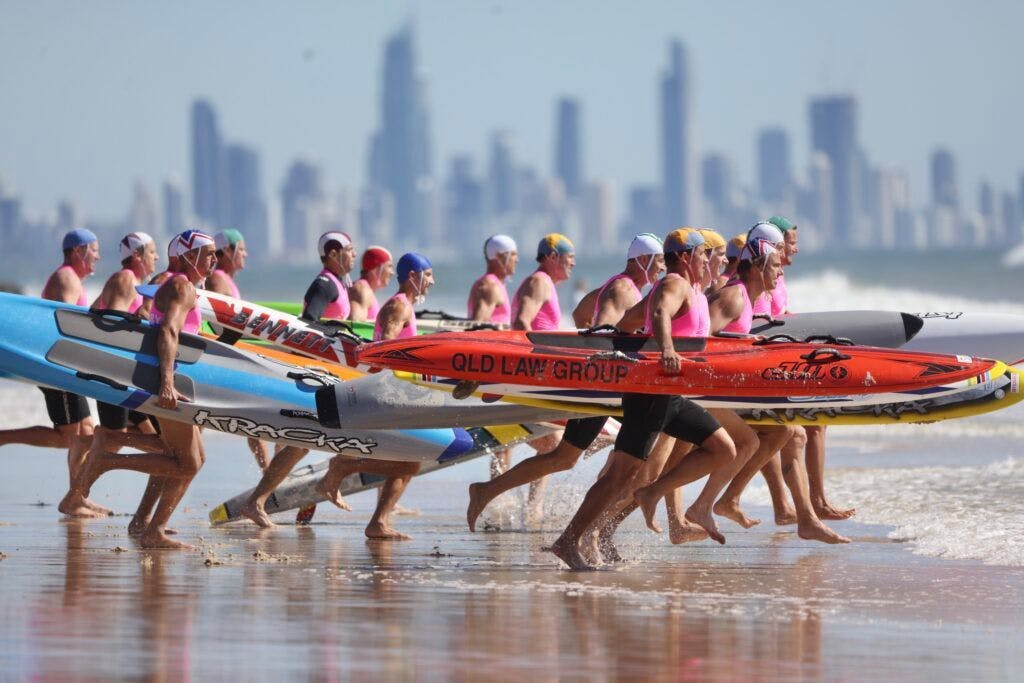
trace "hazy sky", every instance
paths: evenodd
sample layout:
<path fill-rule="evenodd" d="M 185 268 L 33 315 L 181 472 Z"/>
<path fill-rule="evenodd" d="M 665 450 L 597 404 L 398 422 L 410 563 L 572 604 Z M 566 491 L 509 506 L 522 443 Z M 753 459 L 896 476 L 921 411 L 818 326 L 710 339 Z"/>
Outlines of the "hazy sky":
<path fill-rule="evenodd" d="M 462 0 L 423 2 L 55 2 L 48 0 L 0 0 L 0 173 L 33 212 L 50 211 L 60 197 L 72 197 L 88 215 L 104 219 L 124 216 L 136 178 L 156 192 L 162 179 L 172 174 L 189 186 L 188 117 L 191 100 L 201 95 L 214 102 L 225 139 L 247 143 L 261 151 L 265 189 L 277 194 L 287 165 L 300 154 L 322 161 L 331 185 L 357 187 L 363 182 L 367 139 L 377 122 L 382 44 L 410 16 L 417 26 L 419 61 L 428 79 L 437 176 L 446 173 L 450 154 L 471 151 L 482 168 L 489 132 L 501 127 L 514 132 L 519 158 L 550 174 L 555 97 L 569 93 L 583 102 L 585 173 L 614 180 L 619 187 L 657 179 L 657 78 L 667 59 L 667 40 L 677 36 L 689 46 L 695 89 L 695 142 L 699 151 L 725 151 L 734 158 L 744 183 L 753 177 L 755 133 L 765 125 L 784 125 L 793 136 L 797 169 L 806 166 L 808 96 L 849 91 L 860 97 L 860 137 L 873 161 L 906 165 L 912 173 L 915 206 L 926 200 L 927 156 L 935 145 L 948 145 L 960 162 L 960 192 L 972 209 L 980 176 L 1015 191 L 1024 165 L 1024 95 L 1018 70 L 1024 63 L 1024 3 L 907 1 L 805 2 L 477 2 Z"/>

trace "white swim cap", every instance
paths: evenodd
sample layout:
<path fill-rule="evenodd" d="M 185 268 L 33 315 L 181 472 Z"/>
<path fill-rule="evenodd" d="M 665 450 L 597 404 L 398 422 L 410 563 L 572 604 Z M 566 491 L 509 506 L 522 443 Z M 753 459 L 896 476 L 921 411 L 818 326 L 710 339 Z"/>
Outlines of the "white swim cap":
<path fill-rule="evenodd" d="M 212 237 L 197 230 L 186 230 L 173 238 L 168 248 L 168 257 L 179 257 L 186 253 L 205 246 L 214 246 L 214 241 Z"/>
<path fill-rule="evenodd" d="M 330 242 L 338 242 L 343 250 L 353 245 L 351 238 L 347 233 L 339 231 L 330 231 L 321 235 L 318 242 L 318 252 L 321 257 L 327 256 L 325 249 Z"/>
<path fill-rule="evenodd" d="M 754 225 L 747 234 L 747 241 L 740 254 L 740 261 L 750 261 L 773 253 L 778 246 L 784 243 L 784 238 L 781 230 L 771 223 L 761 222 Z"/>
<path fill-rule="evenodd" d="M 487 260 L 491 260 L 495 258 L 500 254 L 518 251 L 516 243 L 512 237 L 502 234 L 490 236 L 484 243 L 484 255 Z"/>
<path fill-rule="evenodd" d="M 136 231 L 127 234 L 120 240 L 119 247 L 120 258 L 123 260 L 128 258 L 140 248 L 150 243 L 154 242 L 153 238 L 145 232 Z"/>
<path fill-rule="evenodd" d="M 652 233 L 640 233 L 635 236 L 629 246 L 627 254 L 627 260 L 634 259 L 644 255 L 658 255 L 663 253 L 663 245 L 662 240 Z"/>

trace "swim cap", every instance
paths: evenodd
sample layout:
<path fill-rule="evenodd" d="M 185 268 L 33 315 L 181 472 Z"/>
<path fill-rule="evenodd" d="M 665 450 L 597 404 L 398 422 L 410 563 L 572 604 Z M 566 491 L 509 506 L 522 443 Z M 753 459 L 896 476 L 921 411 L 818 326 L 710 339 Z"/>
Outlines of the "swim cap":
<path fill-rule="evenodd" d="M 754 225 L 747 234 L 747 242 L 740 255 L 741 261 L 750 261 L 774 253 L 776 245 L 781 245 L 784 241 L 782 233 L 779 229 L 770 223 L 763 222 Z"/>
<path fill-rule="evenodd" d="M 490 261 L 495 258 L 500 254 L 518 251 L 516 242 L 512 237 L 502 234 L 498 234 L 490 237 L 486 240 L 483 247 L 485 258 Z"/>
<path fill-rule="evenodd" d="M 740 234 L 731 238 L 726 246 L 726 257 L 730 259 L 739 258 L 741 252 L 746 243 L 747 238 L 746 234 Z"/>
<path fill-rule="evenodd" d="M 399 260 L 396 268 L 397 278 L 399 283 L 404 283 L 412 272 L 422 272 L 432 268 L 432 265 L 427 257 L 416 252 L 410 252 L 403 255 Z"/>
<path fill-rule="evenodd" d="M 66 250 L 73 249 L 79 246 L 86 245 L 98 241 L 97 236 L 91 231 L 87 229 L 82 228 L 69 231 L 64 235 L 62 243 L 62 250 Z"/>
<path fill-rule="evenodd" d="M 120 258 L 123 260 L 128 258 L 140 248 L 150 243 L 154 242 L 153 238 L 145 232 L 136 231 L 127 234 L 119 241 L 119 248 Z"/>
<path fill-rule="evenodd" d="M 644 255 L 657 255 L 663 253 L 663 244 L 660 238 L 653 234 L 648 232 L 639 234 L 634 237 L 629 246 L 627 253 L 627 260 L 631 260 Z"/>
<path fill-rule="evenodd" d="M 240 242 L 244 241 L 243 235 L 236 229 L 226 229 L 219 232 L 214 236 L 215 248 L 219 251 L 224 249 L 229 246 L 233 246 Z"/>
<path fill-rule="evenodd" d="M 727 246 L 724 238 L 719 233 L 711 229 L 703 228 L 698 230 L 704 239 L 706 247 L 713 249 Z"/>
<path fill-rule="evenodd" d="M 168 257 L 179 257 L 186 253 L 200 248 L 204 246 L 215 246 L 213 238 L 207 234 L 201 232 L 197 230 L 186 230 L 173 238 L 168 248 Z"/>
<path fill-rule="evenodd" d="M 685 227 L 674 230 L 665 237 L 663 250 L 665 254 L 687 252 L 691 251 L 695 248 L 705 244 L 704 238 L 698 230 L 694 228 Z"/>
<path fill-rule="evenodd" d="M 340 231 L 330 231 L 321 235 L 318 242 L 318 252 L 321 257 L 326 257 L 326 246 L 331 242 L 338 242 L 342 249 L 353 246 L 352 240 L 348 234 Z"/>
<path fill-rule="evenodd" d="M 797 227 L 792 221 L 785 217 L 781 216 L 773 216 L 767 220 L 767 222 L 777 227 L 780 231 L 785 232 L 791 229 L 796 229 Z"/>
<path fill-rule="evenodd" d="M 569 254 L 574 253 L 574 245 L 567 237 L 559 233 L 549 233 L 540 240 L 537 251 L 537 258 L 542 258 L 552 253 L 563 254 Z"/>
<path fill-rule="evenodd" d="M 386 248 L 379 246 L 370 246 L 365 251 L 362 257 L 361 264 L 361 270 L 365 271 L 369 271 L 382 265 L 393 259 L 392 255 Z"/>

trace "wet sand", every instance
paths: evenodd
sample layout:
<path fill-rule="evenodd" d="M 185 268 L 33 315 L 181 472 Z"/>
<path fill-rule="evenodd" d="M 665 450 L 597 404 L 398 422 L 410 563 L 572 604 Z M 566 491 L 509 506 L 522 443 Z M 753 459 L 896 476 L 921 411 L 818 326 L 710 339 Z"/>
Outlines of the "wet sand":
<path fill-rule="evenodd" d="M 208 508 L 253 483 L 256 471 L 241 442 L 213 436 L 210 460 L 172 523 L 186 541 L 201 543 L 200 552 L 142 551 L 125 535 L 126 516 L 87 522 L 61 520 L 54 506 L 66 477 L 61 453 L 12 447 L 0 450 L 7 476 L 0 483 L 0 679 L 70 680 L 128 678 L 179 680 L 232 676 L 352 680 L 621 679 L 843 679 L 862 678 L 1019 680 L 1024 671 L 1024 569 L 921 557 L 887 538 L 888 528 L 843 521 L 834 526 L 855 541 L 850 546 L 828 547 L 804 542 L 768 523 L 747 532 L 725 521 L 728 546 L 698 544 L 675 548 L 630 520 L 617 537 L 627 561 L 611 569 L 582 574 L 565 571 L 541 546 L 553 539 L 559 518 L 538 532 L 468 533 L 463 522 L 465 491 L 458 468 L 410 487 L 407 504 L 424 510 L 420 517 L 399 517 L 396 524 L 415 538 L 407 543 L 367 542 L 361 534 L 373 502 L 372 493 L 354 497 L 355 513 L 321 509 L 313 525 L 260 532 L 247 523 L 212 530 L 204 521 Z M 97 485 L 97 500 L 122 512 L 130 510 L 142 488 L 141 477 L 117 474 Z"/>

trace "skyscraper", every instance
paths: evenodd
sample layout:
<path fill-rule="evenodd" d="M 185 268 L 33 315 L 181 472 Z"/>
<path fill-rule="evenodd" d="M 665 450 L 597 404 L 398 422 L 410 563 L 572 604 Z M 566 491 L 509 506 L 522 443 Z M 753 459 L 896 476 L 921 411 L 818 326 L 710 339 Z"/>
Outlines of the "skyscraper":
<path fill-rule="evenodd" d="M 555 176 L 561 180 L 565 188 L 566 196 L 572 199 L 578 199 L 582 190 L 583 179 L 582 175 L 580 129 L 580 107 L 578 101 L 563 96 L 558 102 L 556 120 Z"/>
<path fill-rule="evenodd" d="M 833 96 L 812 100 L 810 104 L 811 144 L 812 150 L 825 154 L 830 161 L 832 189 L 831 196 L 834 237 L 840 245 L 850 245 L 857 223 L 861 196 L 860 187 L 860 166 L 858 162 L 857 115 L 857 102 L 852 96 Z"/>
<path fill-rule="evenodd" d="M 517 186 L 518 179 L 512 145 L 512 138 L 510 133 L 506 131 L 497 131 L 492 134 L 488 178 L 488 207 L 491 215 L 501 215 L 516 210 L 519 205 Z"/>
<path fill-rule="evenodd" d="M 421 195 L 433 185 L 431 181 L 432 169 L 429 117 L 426 101 L 426 83 L 416 74 L 414 37 L 411 26 L 406 26 L 390 38 L 385 45 L 381 102 L 381 125 L 373 139 L 369 172 L 372 187 L 387 190 L 394 199 L 396 237 L 401 243 L 413 245 L 431 233 L 430 217 L 417 208 L 428 204 Z"/>
<path fill-rule="evenodd" d="M 759 193 L 762 201 L 775 205 L 789 200 L 793 185 L 789 135 L 783 128 L 766 128 L 759 133 L 757 143 L 757 162 Z"/>
<path fill-rule="evenodd" d="M 312 258 L 319 237 L 326 222 L 323 182 L 320 168 L 312 162 L 300 159 L 295 161 L 290 167 L 281 191 L 281 196 L 283 223 L 283 235 L 286 255 L 296 256 L 295 251 L 301 251 L 300 258 Z"/>
<path fill-rule="evenodd" d="M 184 203 L 182 190 L 179 184 L 172 180 L 165 180 L 162 187 L 163 205 L 163 230 L 165 236 L 170 237 L 184 230 Z"/>
<path fill-rule="evenodd" d="M 690 79 L 687 53 L 681 40 L 673 40 L 669 46 L 669 64 L 661 79 L 660 87 L 661 121 L 662 189 L 665 226 L 680 226 L 693 219 L 692 188 L 691 151 L 690 147 L 691 105 Z"/>
<path fill-rule="evenodd" d="M 205 226 L 213 228 L 220 226 L 222 219 L 222 200 L 224 189 L 223 154 L 222 142 L 218 129 L 216 114 L 211 104 L 205 100 L 197 100 L 193 102 L 191 117 L 192 195 L 194 214 Z"/>
<path fill-rule="evenodd" d="M 930 164 L 931 176 L 931 198 L 933 206 L 941 206 L 956 210 L 959 203 L 956 175 L 956 162 L 951 152 L 946 149 L 940 148 L 933 151 Z"/>
<path fill-rule="evenodd" d="M 701 166 L 702 190 L 706 208 L 710 208 L 713 215 L 709 218 L 713 225 L 723 225 L 731 222 L 731 215 L 733 206 L 734 176 L 732 165 L 727 157 L 722 154 L 707 154 L 703 158 Z"/>
<path fill-rule="evenodd" d="M 233 144 L 226 147 L 224 160 L 226 179 L 222 227 L 238 229 L 242 232 L 252 253 L 261 258 L 267 255 L 269 247 L 266 220 L 266 210 L 262 195 L 259 162 L 259 156 L 255 150 L 239 144 Z"/>
<path fill-rule="evenodd" d="M 468 155 L 458 155 L 451 158 L 449 174 L 445 184 L 445 227 L 448 239 L 448 244 L 455 245 L 480 237 L 483 215 L 483 186 L 473 171 L 473 159 Z"/>

